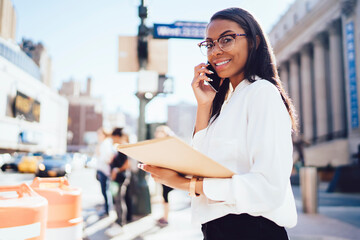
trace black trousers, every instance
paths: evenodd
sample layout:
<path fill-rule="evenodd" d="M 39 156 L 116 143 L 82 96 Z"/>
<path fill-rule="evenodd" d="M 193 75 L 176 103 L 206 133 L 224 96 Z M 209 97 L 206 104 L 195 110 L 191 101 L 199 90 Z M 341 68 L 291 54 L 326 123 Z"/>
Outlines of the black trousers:
<path fill-rule="evenodd" d="M 169 202 L 168 197 L 169 192 L 173 190 L 173 188 L 171 188 L 165 185 L 162 185 L 163 191 L 163 197 L 165 202 L 167 203 Z"/>
<path fill-rule="evenodd" d="M 202 229 L 204 240 L 288 240 L 288 237 L 285 228 L 279 226 L 275 223 L 270 220 L 260 216 L 256 217 L 246 214 L 234 215 L 236 214 L 230 214 L 225 216 L 208 222 L 202 225 Z"/>

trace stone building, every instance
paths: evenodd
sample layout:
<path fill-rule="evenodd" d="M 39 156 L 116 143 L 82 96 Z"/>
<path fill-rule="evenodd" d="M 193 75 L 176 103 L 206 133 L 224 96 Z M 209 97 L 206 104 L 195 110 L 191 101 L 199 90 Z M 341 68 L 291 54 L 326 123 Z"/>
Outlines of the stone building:
<path fill-rule="evenodd" d="M 43 44 L 41 42 L 37 43 L 35 43 L 31 40 L 23 38 L 21 43 L 20 46 L 23 51 L 39 66 L 41 77 L 42 82 L 46 85 L 51 88 L 52 86 L 52 62 L 50 56 L 49 56 L 47 51 Z"/>
<path fill-rule="evenodd" d="M 70 152 L 77 152 L 77 151 L 90 153 L 94 151 L 94 146 L 97 142 L 97 130 L 103 126 L 103 121 L 102 102 L 101 98 L 96 98 L 91 96 L 91 78 L 88 78 L 85 92 L 81 92 L 81 86 L 80 82 L 71 80 L 67 82 L 63 82 L 59 93 L 66 98 L 69 102 L 68 131 L 68 146 L 67 150 Z"/>
<path fill-rule="evenodd" d="M 36 64 L 33 59 L 29 57 L 15 41 L 16 27 L 16 14 L 13 6 L 10 0 L 0 0 L 0 134 L 0 153 L 23 152 L 42 152 L 52 154 L 62 154 L 66 152 L 66 140 L 68 108 L 68 101 L 50 88 L 44 84 L 42 76 L 42 62 Z"/>
<path fill-rule="evenodd" d="M 13 6 L 11 2 L 11 0 L 0 0 L 0 37 L 1 37 L 6 40 L 11 39 L 9 40 L 15 41 L 16 33 L 16 13 Z"/>
<path fill-rule="evenodd" d="M 173 130 L 176 135 L 183 140 L 189 143 L 191 142 L 192 134 L 192 130 L 194 127 L 195 122 L 196 118 L 196 109 L 197 109 L 196 105 L 194 105 L 184 102 L 180 102 L 179 104 L 173 105 L 168 106 L 168 119 L 167 123 L 169 127 Z"/>
<path fill-rule="evenodd" d="M 300 135 L 309 145 L 305 150 L 305 161 L 307 165 L 322 166 L 330 165 L 335 166 L 352 163 L 351 154 L 356 153 L 360 142 L 359 115 L 359 90 L 360 81 L 358 76 L 360 68 L 360 3 L 355 0 L 297 0 L 275 25 L 269 34 L 269 38 L 275 53 L 281 79 L 295 106 L 299 117 Z"/>

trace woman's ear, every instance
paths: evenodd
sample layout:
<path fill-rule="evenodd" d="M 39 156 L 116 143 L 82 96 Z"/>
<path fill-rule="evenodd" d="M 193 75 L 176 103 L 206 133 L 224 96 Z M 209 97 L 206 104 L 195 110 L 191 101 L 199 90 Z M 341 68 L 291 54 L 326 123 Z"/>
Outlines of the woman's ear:
<path fill-rule="evenodd" d="M 260 43 L 260 41 L 261 41 L 259 36 L 257 34 L 256 36 L 256 49 L 257 49 Z"/>

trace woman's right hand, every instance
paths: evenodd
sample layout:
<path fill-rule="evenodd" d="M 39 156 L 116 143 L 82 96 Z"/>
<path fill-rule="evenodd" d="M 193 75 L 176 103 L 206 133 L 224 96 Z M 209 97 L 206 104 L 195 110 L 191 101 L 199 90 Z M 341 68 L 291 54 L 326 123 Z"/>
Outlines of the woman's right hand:
<path fill-rule="evenodd" d="M 206 68 L 209 64 L 201 63 L 194 68 L 194 78 L 191 85 L 192 85 L 193 90 L 198 104 L 198 106 L 211 106 L 213 100 L 216 94 L 216 92 L 209 85 L 205 85 L 204 81 L 212 81 L 204 74 L 206 73 L 211 74 L 211 72 Z"/>

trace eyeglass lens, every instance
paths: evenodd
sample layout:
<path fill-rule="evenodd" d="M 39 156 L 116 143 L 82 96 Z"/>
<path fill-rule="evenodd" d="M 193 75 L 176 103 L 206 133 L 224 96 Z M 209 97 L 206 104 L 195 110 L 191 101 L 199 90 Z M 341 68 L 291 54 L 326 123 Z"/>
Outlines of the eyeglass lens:
<path fill-rule="evenodd" d="M 226 51 L 230 51 L 234 45 L 235 41 L 235 40 L 234 36 L 228 35 L 227 36 L 223 36 L 221 37 L 216 41 L 207 41 L 202 43 L 200 47 L 201 51 L 204 55 L 208 55 L 211 54 L 215 47 L 216 42 L 217 42 L 221 50 Z"/>

